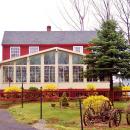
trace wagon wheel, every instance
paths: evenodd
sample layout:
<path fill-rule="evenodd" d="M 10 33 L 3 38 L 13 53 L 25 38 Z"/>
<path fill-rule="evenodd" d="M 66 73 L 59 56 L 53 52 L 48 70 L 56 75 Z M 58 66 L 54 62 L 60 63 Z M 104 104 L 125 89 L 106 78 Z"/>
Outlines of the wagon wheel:
<path fill-rule="evenodd" d="M 129 124 L 130 126 L 130 113 L 127 113 L 126 116 L 128 126 Z"/>
<path fill-rule="evenodd" d="M 121 119 L 121 112 L 119 110 L 115 109 L 111 112 L 109 120 L 109 127 L 114 127 L 115 126 L 116 127 L 120 125 Z"/>
<path fill-rule="evenodd" d="M 104 115 L 102 114 L 106 111 L 110 111 L 112 109 L 112 105 L 110 101 L 106 100 L 106 102 L 105 100 L 101 106 L 100 111 L 100 115 Z"/>
<path fill-rule="evenodd" d="M 83 117 L 83 121 L 85 126 L 92 126 L 94 124 L 94 120 L 95 112 L 93 108 L 88 108 L 84 113 Z"/>

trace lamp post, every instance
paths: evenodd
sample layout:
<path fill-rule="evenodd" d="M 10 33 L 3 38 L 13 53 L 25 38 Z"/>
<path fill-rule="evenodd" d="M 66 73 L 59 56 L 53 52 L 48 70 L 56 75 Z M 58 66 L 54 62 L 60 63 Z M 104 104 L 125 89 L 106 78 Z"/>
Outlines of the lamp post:
<path fill-rule="evenodd" d="M 21 90 L 22 88 L 21 95 L 21 106 L 23 109 L 23 102 L 24 104 L 23 99 L 23 89 L 24 91 L 23 84 L 23 75 L 22 77 L 22 85 Z"/>
<path fill-rule="evenodd" d="M 83 123 L 82 110 L 82 105 L 81 98 L 79 98 L 79 102 L 80 110 L 80 118 L 81 126 L 81 130 L 83 130 Z"/>
<path fill-rule="evenodd" d="M 43 115 L 42 114 L 42 100 L 43 102 L 42 93 L 42 87 L 40 87 L 40 118 L 41 120 Z"/>

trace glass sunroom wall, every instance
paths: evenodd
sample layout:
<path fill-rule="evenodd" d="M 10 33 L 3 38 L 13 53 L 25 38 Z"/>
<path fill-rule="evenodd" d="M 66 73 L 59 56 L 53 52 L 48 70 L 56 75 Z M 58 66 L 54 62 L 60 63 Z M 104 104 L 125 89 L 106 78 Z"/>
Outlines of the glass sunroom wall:
<path fill-rule="evenodd" d="M 23 59 L 16 60 L 15 65 L 16 63 L 16 80 L 17 84 L 19 82 L 27 82 L 27 58 L 23 58 Z"/>
<path fill-rule="evenodd" d="M 55 64 L 55 53 L 57 52 L 53 51 L 48 52 L 44 53 L 44 82 L 47 83 L 51 82 L 55 82 L 55 67 L 56 69 Z"/>
<path fill-rule="evenodd" d="M 8 62 L 4 64 L 3 65 L 2 70 L 3 68 L 2 74 L 3 72 L 3 78 L 2 76 L 3 80 L 4 83 L 9 82 L 14 82 L 14 62 Z"/>
<path fill-rule="evenodd" d="M 77 85 L 78 86 L 79 86 L 84 82 L 83 75 L 82 73 L 84 69 L 84 65 L 82 63 L 82 56 L 77 54 L 73 54 L 73 53 L 62 50 L 58 50 L 54 50 L 38 54 L 36 54 L 32 56 L 27 56 L 25 59 L 24 57 L 17 60 L 13 61 L 13 63 L 4 64 L 3 67 L 6 66 L 13 67 L 12 71 L 9 72 L 12 72 L 12 82 L 18 84 L 22 82 L 22 78 L 26 85 L 30 87 L 30 85 L 38 85 L 38 87 L 44 84 L 53 83 L 57 85 L 58 86 L 69 87 L 72 83 L 72 87 Z M 5 75 L 9 75 L 10 74 L 4 74 L 7 73 L 7 70 L 4 70 L 3 74 Z M 8 83 L 7 78 L 7 76 L 6 76 L 6 80 L 4 77 L 4 82 Z"/>
<path fill-rule="evenodd" d="M 37 55 L 29 57 L 30 63 L 30 82 L 41 82 L 41 55 Z"/>
<path fill-rule="evenodd" d="M 62 51 L 58 51 L 58 82 L 69 82 L 69 53 L 67 52 Z"/>
<path fill-rule="evenodd" d="M 83 74 L 84 70 L 83 60 L 83 56 L 78 55 L 74 54 L 73 54 L 72 58 L 73 68 L 73 82 L 84 82 L 84 78 Z"/>
<path fill-rule="evenodd" d="M 14 82 L 14 66 L 10 65 L 4 65 L 3 68 L 3 82 Z"/>

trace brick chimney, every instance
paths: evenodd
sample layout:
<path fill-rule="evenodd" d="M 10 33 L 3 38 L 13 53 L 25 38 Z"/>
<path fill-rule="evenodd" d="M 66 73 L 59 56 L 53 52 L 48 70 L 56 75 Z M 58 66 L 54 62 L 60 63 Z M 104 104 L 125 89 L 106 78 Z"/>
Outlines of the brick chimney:
<path fill-rule="evenodd" d="M 47 26 L 47 31 L 50 32 L 51 30 L 51 26 Z"/>

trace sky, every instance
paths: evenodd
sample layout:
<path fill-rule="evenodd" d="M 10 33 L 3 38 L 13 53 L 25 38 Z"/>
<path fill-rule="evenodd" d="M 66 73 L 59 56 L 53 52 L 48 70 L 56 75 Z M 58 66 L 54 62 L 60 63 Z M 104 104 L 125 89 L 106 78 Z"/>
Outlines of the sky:
<path fill-rule="evenodd" d="M 64 7 L 69 10 L 69 12 L 70 14 L 72 10 L 71 9 L 70 4 L 68 4 L 67 0 L 0 0 L 0 43 L 2 43 L 2 40 L 4 32 L 5 31 L 45 31 L 47 25 L 51 25 L 52 27 L 52 31 L 56 31 L 60 30 L 64 31 L 65 30 L 73 30 L 64 20 L 60 13 L 61 11 L 63 15 L 64 14 L 63 7 Z M 91 17 L 91 18 L 86 20 L 88 21 L 86 22 L 91 23 L 87 29 L 88 30 L 94 30 L 94 27 L 92 23 L 97 26 L 95 20 Z M 0 45 L 0 60 L 3 58 L 1 58 L 2 53 L 1 44 Z"/>

